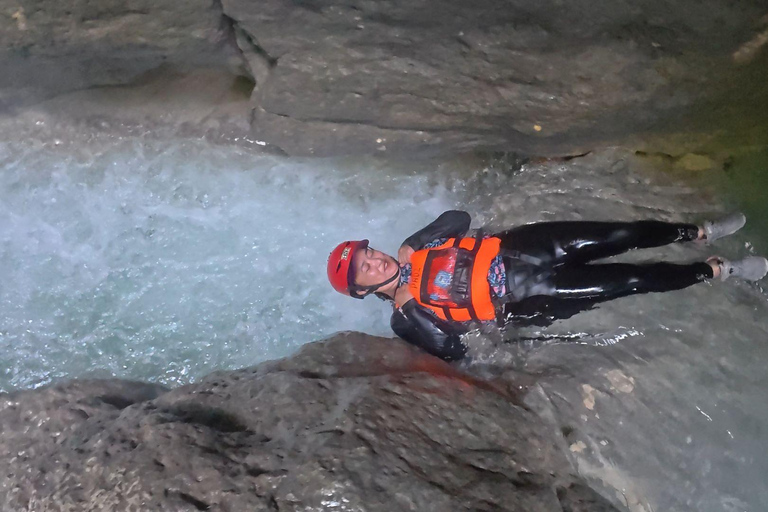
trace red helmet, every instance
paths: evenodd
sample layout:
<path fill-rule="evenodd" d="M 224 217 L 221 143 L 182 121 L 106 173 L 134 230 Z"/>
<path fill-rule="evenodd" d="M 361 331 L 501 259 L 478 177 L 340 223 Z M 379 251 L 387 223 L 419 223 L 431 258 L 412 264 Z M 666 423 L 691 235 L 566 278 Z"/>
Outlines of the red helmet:
<path fill-rule="evenodd" d="M 368 247 L 369 240 L 362 240 L 360 241 L 346 241 L 338 245 L 330 254 L 328 259 L 327 268 L 328 277 L 331 284 L 335 290 L 345 295 L 349 295 L 358 298 L 362 298 L 351 292 L 354 287 L 354 268 L 352 264 L 353 257 L 357 250 Z"/>

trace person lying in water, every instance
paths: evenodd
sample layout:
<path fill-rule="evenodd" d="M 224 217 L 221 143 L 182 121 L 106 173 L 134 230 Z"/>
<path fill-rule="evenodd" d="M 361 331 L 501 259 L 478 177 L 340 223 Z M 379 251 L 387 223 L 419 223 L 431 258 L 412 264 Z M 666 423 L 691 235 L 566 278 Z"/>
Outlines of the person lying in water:
<path fill-rule="evenodd" d="M 332 287 L 342 294 L 361 299 L 371 294 L 395 303 L 390 326 L 398 336 L 434 355 L 448 361 L 461 359 L 468 350 L 460 337 L 477 325 L 472 322 L 497 322 L 500 326 L 518 318 L 533 323 L 566 317 L 602 302 L 630 295 L 682 289 L 706 280 L 736 278 L 757 281 L 768 273 L 768 259 L 752 256 L 736 261 L 714 256 L 702 262 L 679 264 L 662 262 L 643 264 L 611 263 L 594 264 L 590 262 L 620 254 L 632 249 L 656 247 L 674 243 L 705 241 L 709 243 L 738 231 L 747 221 L 742 214 L 736 213 L 714 222 L 705 222 L 701 225 L 646 220 L 633 222 L 590 222 L 572 221 L 533 223 L 490 235 L 480 232 L 468 237 L 471 215 L 462 211 L 447 211 L 430 224 L 406 239 L 398 251 L 397 259 L 370 247 L 368 239 L 340 243 L 329 255 L 327 270 Z"/>

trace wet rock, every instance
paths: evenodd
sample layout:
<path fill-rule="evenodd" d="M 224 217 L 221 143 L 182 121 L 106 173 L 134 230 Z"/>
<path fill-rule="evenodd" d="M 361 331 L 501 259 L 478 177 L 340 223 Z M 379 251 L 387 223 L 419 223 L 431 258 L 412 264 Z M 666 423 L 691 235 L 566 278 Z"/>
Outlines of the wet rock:
<path fill-rule="evenodd" d="M 617 510 L 573 472 L 561 434 L 494 387 L 480 387 L 457 370 L 398 341 L 349 333 L 304 347 L 296 356 L 244 370 L 214 374 L 197 383 L 168 391 L 158 386 L 116 381 L 75 381 L 42 389 L 0 396 L 0 459 L 5 461 L 0 476 L 0 503 L 3 510 L 367 510 L 372 511 L 519 510 L 534 511 Z"/>
<path fill-rule="evenodd" d="M 13 0 L 0 0 L 0 66 L 5 70 L 0 77 L 0 109 L 15 109 L 22 104 L 74 90 L 131 83 L 146 73 L 163 65 L 181 69 L 226 66 L 228 58 L 237 58 L 225 27 L 222 23 L 221 8 L 206 0 L 182 2 L 138 0 L 87 2 L 72 0 L 63 1 L 35 0 L 20 2 Z"/>
<path fill-rule="evenodd" d="M 650 0 L 630 4 L 548 0 L 541 2 L 482 0 L 478 2 L 345 1 L 236 0 L 179 2 L 138 0 L 126 2 L 30 1 L 0 0 L 0 111 L 19 113 L 32 104 L 56 118 L 89 120 L 91 129 L 98 129 L 99 117 L 113 127 L 139 124 L 144 130 L 170 125 L 194 136 L 216 131 L 219 123 L 231 138 L 248 139 L 296 155 L 376 154 L 385 155 L 459 153 L 478 148 L 546 155 L 574 154 L 675 117 L 701 98 L 720 76 L 732 81 L 738 62 L 758 61 L 763 47 L 765 6 L 757 0 L 734 3 L 721 0 L 665 2 Z M 71 91 L 91 91 L 117 86 L 145 87 L 149 76 L 165 86 L 170 95 L 188 99 L 189 111 L 197 111 L 196 102 L 210 103 L 209 99 L 186 95 L 192 81 L 205 81 L 199 70 L 213 70 L 221 75 L 222 87 L 201 89 L 219 98 L 239 76 L 249 75 L 250 88 L 233 101 L 239 108 L 192 116 L 145 91 L 150 105 L 145 119 L 137 120 L 131 112 L 136 106 L 117 91 L 99 91 L 101 106 L 94 111 L 89 94 L 70 96 Z M 182 73 L 193 80 L 169 81 L 172 73 Z M 56 104 L 38 103 L 56 96 Z"/>
<path fill-rule="evenodd" d="M 476 146 L 545 151 L 575 149 L 583 140 L 610 134 L 629 122 L 634 130 L 653 122 L 666 111 L 691 103 L 701 91 L 682 85 L 685 80 L 703 87 L 712 73 L 681 54 L 688 51 L 706 53 L 708 62 L 734 66 L 730 59 L 743 28 L 755 32 L 754 20 L 743 16 L 749 11 L 755 16 L 764 14 L 757 2 L 735 9 L 713 0 L 705 6 L 692 2 L 676 3 L 673 9 L 657 10 L 652 0 L 638 5 L 605 5 L 587 1 L 537 3 L 484 0 L 470 4 L 456 0 L 435 4 L 400 1 L 376 2 L 292 2 L 285 0 L 266 0 L 256 9 L 247 0 L 221 0 L 236 29 L 249 38 L 237 38 L 244 55 L 259 55 L 270 61 L 269 71 L 255 70 L 256 86 L 255 135 L 294 153 L 322 155 L 331 154 L 412 151 L 414 147 L 465 150 Z M 714 21 L 721 14 L 725 23 Z"/>

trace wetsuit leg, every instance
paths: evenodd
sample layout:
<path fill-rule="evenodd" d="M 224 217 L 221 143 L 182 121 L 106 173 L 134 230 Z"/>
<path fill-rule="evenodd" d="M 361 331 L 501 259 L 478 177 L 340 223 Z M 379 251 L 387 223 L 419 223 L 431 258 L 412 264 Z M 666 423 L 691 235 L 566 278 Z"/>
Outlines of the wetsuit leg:
<path fill-rule="evenodd" d="M 590 299 L 600 302 L 630 295 L 652 292 L 662 292 L 682 289 L 707 279 L 713 278 L 713 270 L 709 264 L 702 262 L 690 264 L 655 263 L 639 265 L 619 263 L 615 264 L 572 265 L 568 264 L 556 268 L 551 278 L 551 296 L 563 299 Z"/>
<path fill-rule="evenodd" d="M 532 290 L 537 295 L 530 295 L 517 302 L 506 303 L 504 313 L 506 321 L 518 326 L 540 325 L 546 326 L 559 319 L 566 319 L 580 312 L 594 308 L 597 304 L 628 295 L 676 290 L 684 288 L 713 277 L 712 268 L 706 263 L 701 262 L 686 265 L 663 263 L 656 263 L 640 265 L 624 264 L 563 265 L 555 268 L 545 281 Z"/>
<path fill-rule="evenodd" d="M 698 237 L 698 227 L 692 224 L 670 223 L 659 221 L 648 220 L 632 222 L 592 222 L 570 221 L 537 223 L 518 227 L 495 235 L 502 239 L 502 247 L 535 257 L 550 265 L 557 265 L 565 263 L 584 263 L 597 259 L 618 255 L 631 249 L 657 247 L 676 242 L 692 241 Z"/>

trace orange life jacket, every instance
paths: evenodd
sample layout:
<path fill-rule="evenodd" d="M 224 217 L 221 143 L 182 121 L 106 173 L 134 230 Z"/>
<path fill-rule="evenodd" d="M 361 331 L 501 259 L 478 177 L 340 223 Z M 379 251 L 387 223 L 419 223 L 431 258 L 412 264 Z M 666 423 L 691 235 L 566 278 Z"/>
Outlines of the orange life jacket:
<path fill-rule="evenodd" d="M 411 257 L 412 272 L 409 289 L 415 300 L 421 305 L 431 310 L 441 319 L 458 321 L 481 320 L 494 320 L 496 316 L 496 308 L 492 300 L 488 274 L 492 261 L 499 253 L 501 239 L 494 237 L 481 239 L 471 238 L 451 238 L 439 246 L 414 252 Z"/>

